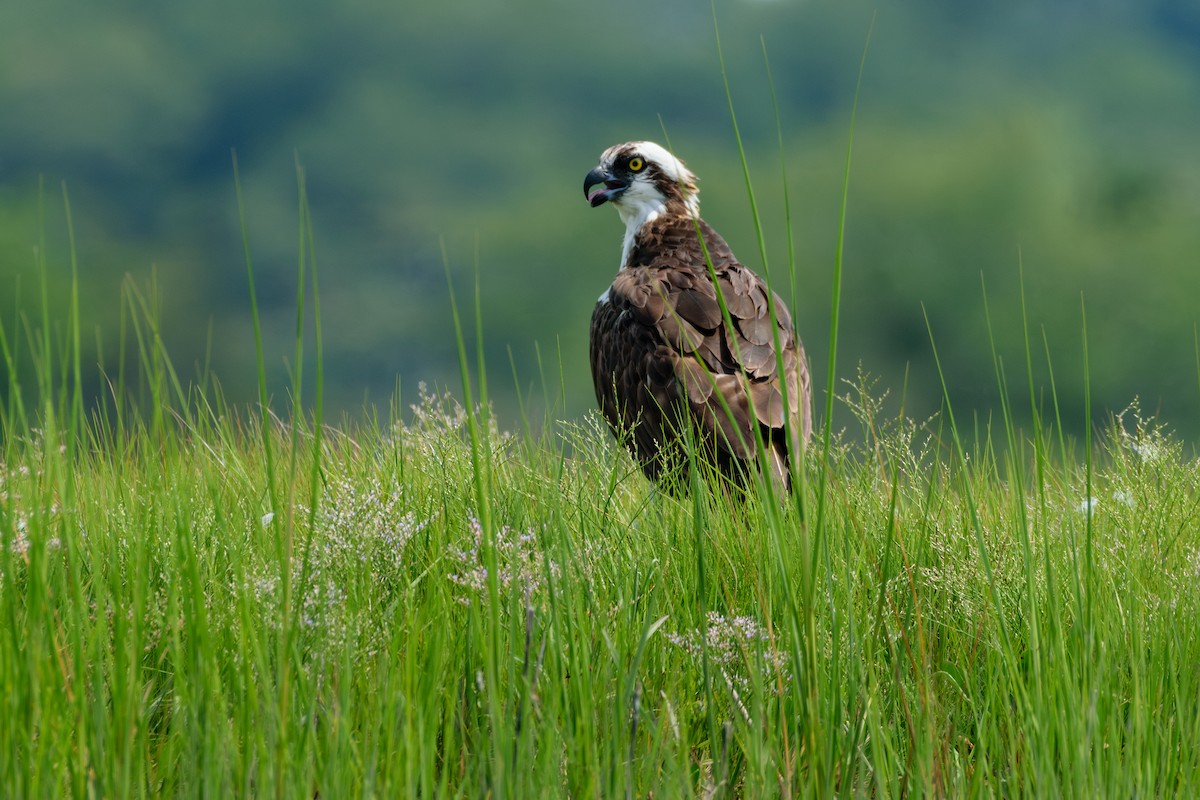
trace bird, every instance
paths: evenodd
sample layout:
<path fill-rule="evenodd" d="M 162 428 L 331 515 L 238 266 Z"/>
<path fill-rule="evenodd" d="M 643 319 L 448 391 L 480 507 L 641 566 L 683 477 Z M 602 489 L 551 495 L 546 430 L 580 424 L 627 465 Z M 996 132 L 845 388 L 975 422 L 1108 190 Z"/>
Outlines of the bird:
<path fill-rule="evenodd" d="M 688 462 L 688 440 L 695 443 L 695 454 L 720 478 L 745 487 L 754 469 L 762 472 L 778 489 L 791 490 L 791 461 L 799 457 L 812 432 L 811 379 L 807 359 L 786 305 L 757 274 L 737 260 L 727 242 L 700 217 L 697 178 L 680 159 L 656 142 L 635 141 L 608 147 L 584 179 L 584 196 L 593 208 L 611 202 L 625 226 L 618 273 L 594 306 L 590 330 L 590 361 L 598 405 L 612 432 L 623 442 L 647 478 L 673 491 L 687 489 L 680 477 Z M 756 444 L 756 433 L 762 435 L 762 459 Z"/>

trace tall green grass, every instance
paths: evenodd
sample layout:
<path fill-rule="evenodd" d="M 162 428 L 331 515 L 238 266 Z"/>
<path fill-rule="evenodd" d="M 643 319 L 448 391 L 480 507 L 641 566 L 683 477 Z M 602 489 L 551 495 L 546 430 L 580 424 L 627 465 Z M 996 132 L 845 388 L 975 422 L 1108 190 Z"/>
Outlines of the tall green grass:
<path fill-rule="evenodd" d="M 1157 422 L 1132 405 L 1102 429 L 1063 430 L 1052 389 L 1048 413 L 1033 379 L 1035 350 L 1055 351 L 1028 332 L 1017 384 L 993 345 L 1000 415 L 967 428 L 950 404 L 933 420 L 883 416 L 880 390 L 868 375 L 824 388 L 860 425 L 852 430 L 826 429 L 797 466 L 796 495 L 784 503 L 764 484 L 742 499 L 696 486 L 681 500 L 652 490 L 595 413 L 578 420 L 527 420 L 513 434 L 489 412 L 482 300 L 449 306 L 458 330 L 463 397 L 421 386 L 397 396 L 389 412 L 328 424 L 323 418 L 316 245 L 301 172 L 298 213 L 295 349 L 288 397 L 270 397 L 256 308 L 259 407 L 231 409 L 211 375 L 182 379 L 163 348 L 154 286 L 123 288 L 132 365 L 119 359 L 111 396 L 89 408 L 83 401 L 78 295 L 60 318 L 44 299 L 38 317 L 0 316 L 0 345 L 7 374 L 0 477 L 0 793 L 6 796 L 764 797 L 945 795 L 1188 796 L 1200 789 L 1200 463 Z M 1010 407 L 1026 390 L 1034 413 L 1032 430 L 1018 430 Z M 254 308 L 252 225 L 243 213 L 249 294 Z M 303 364 L 316 363 L 314 397 L 304 396 Z M 33 264 L 44 288 L 49 269 L 43 243 Z M 556 397 L 555 369 L 549 364 L 542 392 Z"/>

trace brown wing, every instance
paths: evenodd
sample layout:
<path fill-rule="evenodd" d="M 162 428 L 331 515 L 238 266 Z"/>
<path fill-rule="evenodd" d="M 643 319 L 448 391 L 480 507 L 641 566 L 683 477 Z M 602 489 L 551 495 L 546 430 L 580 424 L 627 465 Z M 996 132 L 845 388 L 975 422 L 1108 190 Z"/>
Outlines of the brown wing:
<path fill-rule="evenodd" d="M 591 329 L 591 364 L 597 399 L 602 413 L 618 437 L 627 447 L 650 479 L 657 480 L 674 466 L 670 463 L 673 448 L 674 428 L 667 420 L 676 417 L 678 400 L 669 349 L 660 343 L 654 328 L 641 322 L 626 299 L 617 295 L 611 289 L 594 310 Z"/>
<path fill-rule="evenodd" d="M 720 471 L 731 474 L 755 456 L 755 426 L 759 426 L 770 455 L 770 474 L 784 486 L 788 482 L 788 453 L 797 453 L 811 431 L 811 389 L 806 359 L 792 329 L 790 314 L 778 296 L 774 297 L 776 325 L 772 327 L 767 287 L 752 271 L 737 262 L 724 240 L 704 222 L 700 224 L 732 324 L 725 324 L 692 219 L 675 218 L 652 224 L 639 239 L 628 268 L 621 271 L 593 318 L 593 369 L 602 410 L 614 427 L 632 432 L 631 449 L 652 478 L 661 469 L 663 448 L 678 449 L 677 420 L 690 419 Z M 784 381 L 793 434 L 790 445 L 784 432 Z M 611 342 L 597 359 L 597 329 L 609 332 L 599 338 Z M 775 358 L 776 331 L 783 359 Z M 626 349 L 623 355 L 615 351 L 617 341 Z M 648 458 L 658 466 L 646 468 Z"/>

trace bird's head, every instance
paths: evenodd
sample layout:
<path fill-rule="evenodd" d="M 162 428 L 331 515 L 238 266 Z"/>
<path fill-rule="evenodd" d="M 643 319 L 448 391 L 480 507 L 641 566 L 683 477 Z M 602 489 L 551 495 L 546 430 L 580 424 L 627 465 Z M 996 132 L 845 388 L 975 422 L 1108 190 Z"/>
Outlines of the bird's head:
<path fill-rule="evenodd" d="M 635 219 L 646 219 L 668 210 L 697 215 L 699 206 L 696 176 L 676 157 L 658 144 L 642 141 L 615 145 L 602 153 L 599 164 L 585 176 L 584 194 L 593 208 L 611 200 L 625 222 Z"/>

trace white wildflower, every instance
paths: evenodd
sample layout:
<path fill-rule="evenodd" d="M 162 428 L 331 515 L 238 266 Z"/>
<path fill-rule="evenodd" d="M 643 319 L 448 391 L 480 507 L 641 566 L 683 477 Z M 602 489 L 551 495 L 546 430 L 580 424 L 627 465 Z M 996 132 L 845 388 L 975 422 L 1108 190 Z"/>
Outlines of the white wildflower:
<path fill-rule="evenodd" d="M 727 684 L 736 697 L 737 689 L 746 690 L 749 684 L 746 673 L 749 664 L 761 653 L 763 657 L 763 680 L 769 683 L 777 673 L 785 679 L 789 678 L 783 654 L 771 649 L 769 633 L 754 619 L 748 616 L 737 616 L 728 618 L 713 610 L 707 614 L 707 626 L 703 633 L 696 631 L 685 634 L 669 634 L 667 640 L 682 649 L 695 659 L 701 659 L 706 649 L 710 662 L 720 668 Z"/>
<path fill-rule="evenodd" d="M 546 578 L 546 563 L 548 563 L 550 576 L 556 577 L 561 573 L 555 561 L 545 561 L 536 532 L 532 528 L 520 534 L 506 525 L 495 532 L 495 555 L 498 572 L 497 579 L 501 593 L 511 588 L 520 590 L 527 604 L 542 587 Z M 460 603 L 469 603 L 469 593 L 482 597 L 486 592 L 489 572 L 482 562 L 483 528 L 478 519 L 471 517 L 468 524 L 473 538 L 470 549 L 454 551 L 450 556 L 458 569 L 447 576 L 451 581 L 469 592 L 458 597 Z"/>

